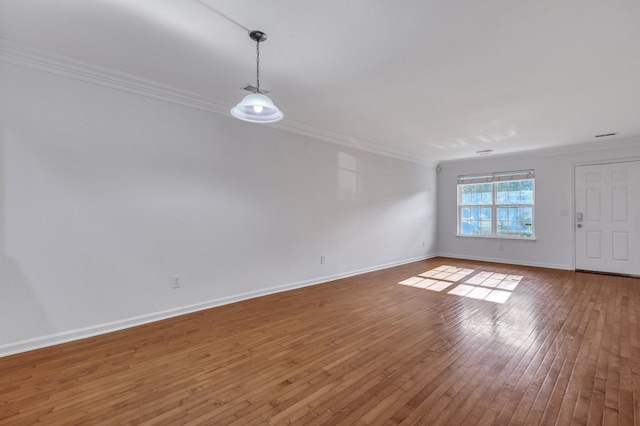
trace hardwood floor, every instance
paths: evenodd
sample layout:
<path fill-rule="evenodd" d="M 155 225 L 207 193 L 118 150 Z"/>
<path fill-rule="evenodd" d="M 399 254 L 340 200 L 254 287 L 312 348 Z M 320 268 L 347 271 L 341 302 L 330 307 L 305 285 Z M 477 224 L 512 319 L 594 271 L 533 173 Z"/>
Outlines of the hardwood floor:
<path fill-rule="evenodd" d="M 438 258 L 251 300 L 101 336 L 0 359 L 0 424 L 22 425 L 121 424 L 166 425 L 331 424 L 473 425 L 542 424 L 640 424 L 640 327 L 640 279 Z M 494 303 L 405 285 L 397 283 L 444 264 L 479 271 L 520 275 L 524 277 L 505 303 Z"/>

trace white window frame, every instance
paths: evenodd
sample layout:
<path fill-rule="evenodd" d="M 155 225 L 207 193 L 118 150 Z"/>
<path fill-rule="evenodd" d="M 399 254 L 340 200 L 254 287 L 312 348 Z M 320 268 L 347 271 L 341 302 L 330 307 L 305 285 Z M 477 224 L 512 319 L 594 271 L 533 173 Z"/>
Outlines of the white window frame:
<path fill-rule="evenodd" d="M 492 238 L 530 240 L 535 240 L 535 174 L 534 170 L 525 170 L 522 171 L 496 172 L 478 175 L 466 175 L 458 176 L 457 181 L 457 236 L 475 238 Z M 505 207 L 526 208 L 531 208 L 531 236 L 513 235 L 498 235 L 498 208 L 507 208 Z M 520 181 L 533 180 L 532 197 L 531 204 L 498 204 L 497 188 L 499 183 L 503 182 Z M 491 218 L 485 222 L 491 222 L 491 232 L 488 234 L 482 234 L 462 233 L 462 226 L 463 222 L 462 211 L 463 208 L 482 208 L 491 209 Z M 469 204 L 463 205 L 461 202 L 461 186 L 470 184 L 491 184 L 491 204 Z"/>

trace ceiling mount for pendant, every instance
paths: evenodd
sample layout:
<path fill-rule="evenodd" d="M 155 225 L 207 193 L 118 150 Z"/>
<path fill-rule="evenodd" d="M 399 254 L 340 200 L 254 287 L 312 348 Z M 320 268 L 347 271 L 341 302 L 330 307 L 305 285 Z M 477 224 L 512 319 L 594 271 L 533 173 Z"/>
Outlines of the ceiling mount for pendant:
<path fill-rule="evenodd" d="M 244 97 L 242 101 L 231 110 L 231 114 L 235 117 L 241 120 L 257 123 L 271 123 L 279 121 L 283 119 L 283 113 L 274 105 L 273 101 L 260 90 L 259 57 L 259 47 L 260 43 L 265 41 L 267 37 L 265 33 L 261 31 L 251 31 L 248 36 L 256 43 L 256 83 L 255 92 Z"/>
<path fill-rule="evenodd" d="M 258 43 L 266 41 L 267 37 L 265 33 L 261 31 L 251 31 L 249 34 L 250 38 Z"/>

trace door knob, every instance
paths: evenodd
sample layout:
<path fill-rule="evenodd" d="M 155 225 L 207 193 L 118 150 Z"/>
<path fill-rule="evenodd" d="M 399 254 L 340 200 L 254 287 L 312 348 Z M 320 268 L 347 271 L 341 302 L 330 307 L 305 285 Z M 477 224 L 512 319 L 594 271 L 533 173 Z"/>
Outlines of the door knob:
<path fill-rule="evenodd" d="M 578 224 L 577 225 L 578 228 L 582 228 L 582 224 L 580 223 Z"/>

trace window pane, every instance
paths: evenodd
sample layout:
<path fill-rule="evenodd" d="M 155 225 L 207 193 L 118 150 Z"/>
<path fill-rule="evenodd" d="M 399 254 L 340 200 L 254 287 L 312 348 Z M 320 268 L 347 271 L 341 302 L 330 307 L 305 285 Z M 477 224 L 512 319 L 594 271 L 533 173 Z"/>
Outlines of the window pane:
<path fill-rule="evenodd" d="M 497 210 L 497 219 L 500 221 L 507 220 L 508 218 L 508 208 L 502 207 L 498 207 Z"/>
<path fill-rule="evenodd" d="M 520 198 L 520 194 L 519 190 L 514 190 L 510 192 L 509 191 L 508 203 L 511 204 L 521 204 Z"/>
<path fill-rule="evenodd" d="M 460 203 L 462 205 L 467 205 L 471 204 L 471 185 L 459 185 Z"/>
<path fill-rule="evenodd" d="M 475 205 L 481 204 L 482 198 L 482 194 L 477 192 L 473 192 L 472 195 L 471 203 Z"/>
<path fill-rule="evenodd" d="M 480 222 L 478 221 L 472 221 L 471 224 L 471 233 L 474 234 L 479 234 L 480 232 Z"/>
<path fill-rule="evenodd" d="M 460 201 L 460 205 L 491 205 L 492 201 L 492 184 L 475 184 L 459 185 Z"/>
<path fill-rule="evenodd" d="M 491 235 L 491 221 L 475 220 L 467 221 L 461 223 L 461 235 Z"/>
<path fill-rule="evenodd" d="M 492 203 L 492 192 L 490 191 L 488 192 L 483 192 L 482 195 L 482 204 L 485 205 L 491 205 Z"/>
<path fill-rule="evenodd" d="M 491 235 L 491 222 L 489 221 L 482 221 L 481 224 L 481 233 L 484 235 Z"/>
<path fill-rule="evenodd" d="M 461 234 L 466 235 L 472 234 L 471 233 L 471 222 L 469 221 L 465 221 L 461 222 L 461 228 L 460 230 Z"/>
<path fill-rule="evenodd" d="M 459 229 L 460 235 L 474 235 L 528 238 L 533 237 L 533 224 L 534 182 L 533 178 L 515 181 L 505 181 L 492 183 L 462 184 L 458 185 L 459 197 L 459 214 L 460 218 Z"/>
<path fill-rule="evenodd" d="M 482 184 L 481 187 L 481 204 L 486 205 L 491 205 L 492 203 L 492 184 Z"/>

